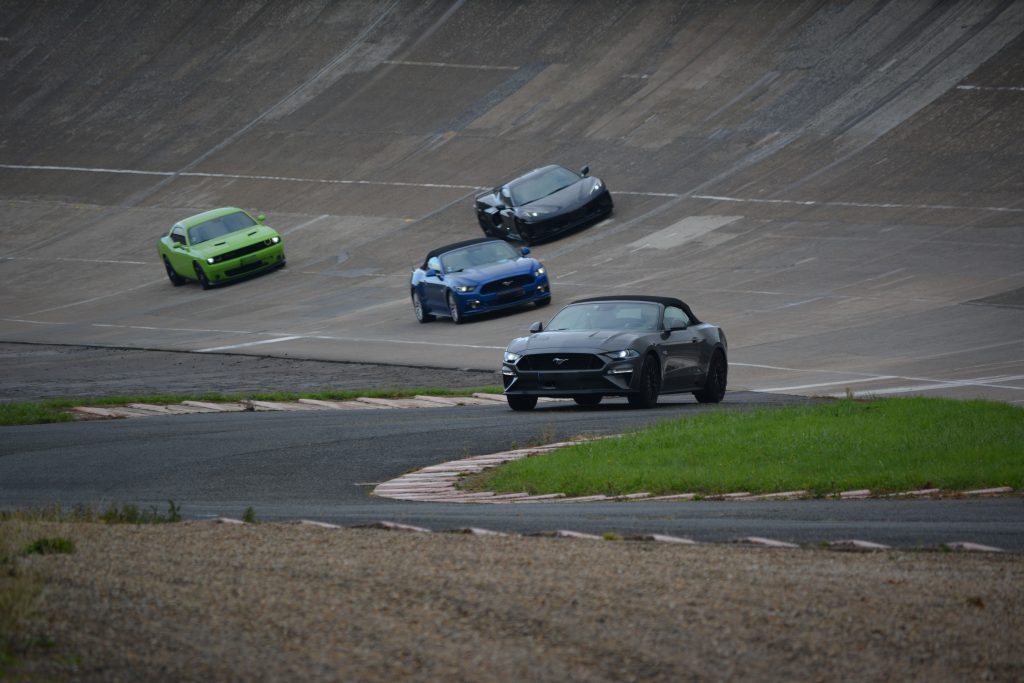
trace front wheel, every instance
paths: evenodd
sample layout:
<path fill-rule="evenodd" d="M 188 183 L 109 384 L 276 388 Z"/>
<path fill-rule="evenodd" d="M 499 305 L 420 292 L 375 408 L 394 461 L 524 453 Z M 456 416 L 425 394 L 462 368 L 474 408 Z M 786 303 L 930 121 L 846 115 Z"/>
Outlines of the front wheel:
<path fill-rule="evenodd" d="M 652 408 L 657 404 L 660 388 L 660 369 L 657 361 L 651 357 L 647 357 L 644 361 L 640 373 L 638 391 L 629 394 L 627 398 L 630 405 L 635 408 Z"/>
<path fill-rule="evenodd" d="M 539 299 L 534 302 L 535 306 L 539 308 L 549 305 L 551 302 L 551 296 Z"/>
<path fill-rule="evenodd" d="M 412 296 L 412 302 L 415 316 L 418 322 L 425 323 L 435 320 L 435 316 L 427 312 L 426 308 L 418 291 L 413 291 Z"/>
<path fill-rule="evenodd" d="M 166 256 L 164 256 L 163 261 L 169 279 L 173 286 L 177 287 L 183 285 L 186 281 L 186 279 L 176 272 L 170 263 Z"/>
<path fill-rule="evenodd" d="M 455 325 L 462 324 L 464 320 L 458 306 L 458 303 L 453 295 L 449 292 L 446 296 L 450 317 Z"/>
<path fill-rule="evenodd" d="M 508 395 L 506 396 L 508 404 L 512 410 L 519 411 L 529 411 L 534 409 L 538 401 L 538 396 L 516 395 Z"/>
<path fill-rule="evenodd" d="M 704 389 L 693 392 L 696 399 L 701 403 L 718 403 L 722 401 L 726 392 L 727 376 L 728 369 L 726 360 L 720 351 L 716 351 L 711 359 Z"/>
<path fill-rule="evenodd" d="M 194 267 L 198 281 L 204 290 L 211 289 L 212 285 L 201 265 L 198 263 L 194 263 Z"/>

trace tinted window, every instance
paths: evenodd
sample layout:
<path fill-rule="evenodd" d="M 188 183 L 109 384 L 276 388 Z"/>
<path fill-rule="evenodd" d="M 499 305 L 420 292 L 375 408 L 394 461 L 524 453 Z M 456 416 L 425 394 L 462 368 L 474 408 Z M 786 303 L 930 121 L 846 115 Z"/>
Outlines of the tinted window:
<path fill-rule="evenodd" d="M 577 182 L 581 178 L 577 174 L 565 168 L 556 166 L 545 171 L 511 183 L 508 187 L 511 194 L 513 205 L 518 206 L 530 203 L 553 193 Z"/>
<path fill-rule="evenodd" d="M 240 230 L 256 225 L 255 221 L 244 212 L 236 212 L 196 225 L 189 229 L 189 236 L 191 244 L 197 244 Z"/>
<path fill-rule="evenodd" d="M 571 305 L 562 310 L 551 320 L 546 329 L 551 330 L 630 330 L 653 331 L 657 330 L 660 315 L 659 306 L 653 303 L 641 302 L 597 302 Z"/>
<path fill-rule="evenodd" d="M 516 260 L 521 255 L 507 243 L 502 241 L 483 243 L 455 250 L 442 255 L 443 272 L 451 273 L 482 266 Z"/>

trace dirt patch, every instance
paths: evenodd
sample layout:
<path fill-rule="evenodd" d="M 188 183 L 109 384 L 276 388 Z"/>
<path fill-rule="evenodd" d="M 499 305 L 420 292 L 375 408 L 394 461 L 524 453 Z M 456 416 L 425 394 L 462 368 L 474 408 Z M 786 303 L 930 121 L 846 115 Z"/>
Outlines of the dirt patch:
<path fill-rule="evenodd" d="M 502 538 L 305 527 L 281 524 L 234 526 L 202 522 L 158 526 L 0 524 L 4 535 L 69 537 L 77 548 L 75 554 L 20 558 L 19 571 L 39 572 L 47 584 L 30 632 L 56 643 L 50 650 L 33 649 L 23 665 L 33 679 L 118 680 L 523 680 L 1021 680 L 1024 663 L 1018 640 L 1024 626 L 1024 556 L 889 552 L 860 554 L 821 550 L 768 550 L 724 545 L 685 547 L 646 543 L 512 537 Z"/>

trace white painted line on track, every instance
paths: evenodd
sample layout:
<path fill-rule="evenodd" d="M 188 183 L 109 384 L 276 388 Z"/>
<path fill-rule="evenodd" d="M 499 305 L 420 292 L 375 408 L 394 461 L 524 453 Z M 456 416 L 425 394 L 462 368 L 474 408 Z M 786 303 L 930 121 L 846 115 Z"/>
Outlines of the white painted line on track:
<path fill-rule="evenodd" d="M 483 70 L 517 71 L 520 67 L 518 66 L 479 65 L 469 64 L 462 64 L 442 62 L 432 62 L 397 60 L 383 60 L 383 64 L 409 66 L 420 66 L 440 68 L 455 68 Z"/>
<path fill-rule="evenodd" d="M 159 283 L 164 282 L 164 278 L 147 282 L 133 287 L 92 298 L 49 308 L 32 311 L 27 315 L 34 315 L 47 312 L 69 308 L 117 296 Z"/>
<path fill-rule="evenodd" d="M 767 392 L 782 393 L 799 390 L 839 385 L 877 381 L 891 379 L 898 379 L 894 376 L 881 376 L 855 379 L 851 379 L 809 384 L 780 387 L 762 388 L 757 389 L 757 391 Z"/>
<path fill-rule="evenodd" d="M 287 236 L 295 232 L 329 217 L 329 214 L 324 214 L 304 222 L 281 233 L 283 236 Z"/>
<path fill-rule="evenodd" d="M 774 204 L 819 207 L 887 208 L 930 210 L 966 210 L 1017 213 L 1024 213 L 1024 208 L 950 205 L 939 204 L 935 205 L 924 204 L 888 203 L 800 200 L 756 198 L 749 198 L 707 195 L 691 195 L 690 198 L 727 202 L 746 203 Z"/>
<path fill-rule="evenodd" d="M 988 91 L 1005 91 L 1024 92 L 1024 87 L 1020 86 L 982 86 L 960 85 L 955 88 L 961 90 Z"/>
<path fill-rule="evenodd" d="M 230 345 L 200 349 L 196 352 L 203 353 L 221 351 L 245 347 L 282 342 L 303 338 L 299 336 L 287 336 L 276 338 L 242 343 Z"/>
<path fill-rule="evenodd" d="M 153 262 L 145 262 L 121 260 L 101 259 L 72 258 L 64 257 L 42 257 L 0 256 L 0 261 L 47 261 L 92 263 L 109 264 L 149 265 Z"/>

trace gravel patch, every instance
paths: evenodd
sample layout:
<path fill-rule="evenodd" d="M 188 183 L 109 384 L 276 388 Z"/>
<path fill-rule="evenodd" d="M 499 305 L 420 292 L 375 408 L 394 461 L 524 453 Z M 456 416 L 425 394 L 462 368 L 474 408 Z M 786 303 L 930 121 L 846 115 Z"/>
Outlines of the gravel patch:
<path fill-rule="evenodd" d="M 0 343 L 0 401 L 25 401 L 52 398 L 101 397 L 152 394 L 244 393 L 262 391 L 312 392 L 326 390 L 404 387 L 470 388 L 501 383 L 497 372 L 338 362 L 246 355 L 208 354 L 95 347 Z"/>
<path fill-rule="evenodd" d="M 415 533 L 288 524 L 232 525 L 197 522 L 155 526 L 66 525 L 6 521 L 0 528 L 7 540 L 66 535 L 76 543 L 76 554 L 19 558 L 20 570 L 38 572 L 46 583 L 30 632 L 50 636 L 56 645 L 49 650 L 36 649 L 25 664 L 29 677 L 87 681 L 458 680 L 470 681 L 889 680 L 1022 680 L 1024 661 L 1018 638 L 1024 630 L 1024 556 L 1011 554 L 848 552 L 538 538 Z"/>

